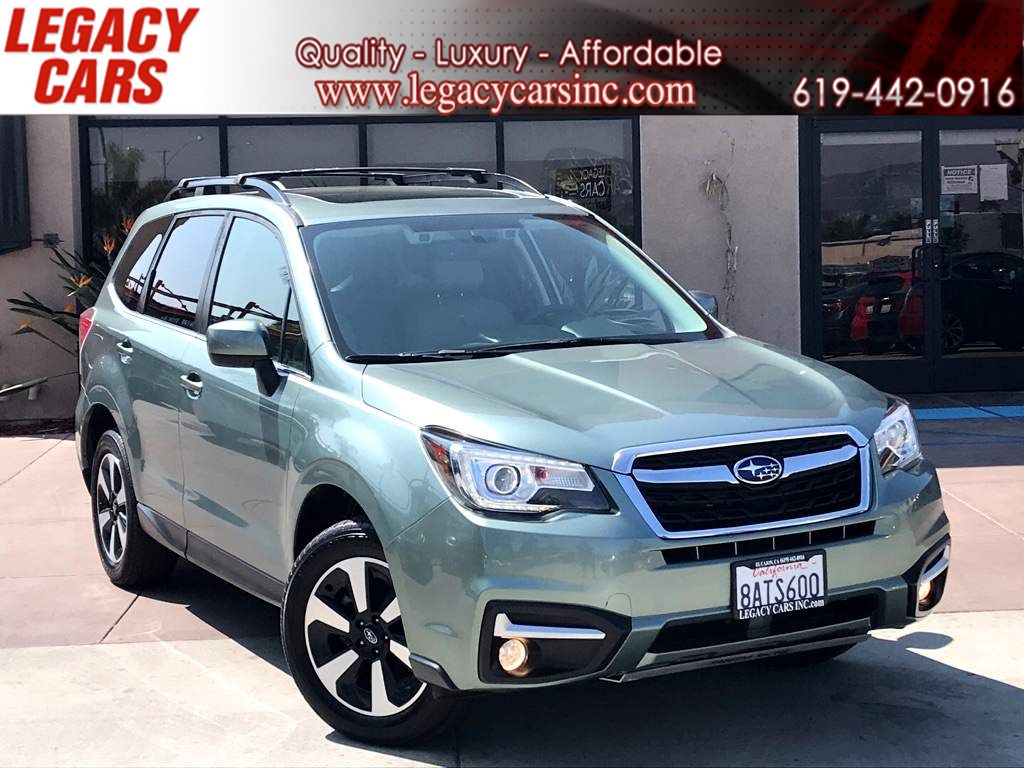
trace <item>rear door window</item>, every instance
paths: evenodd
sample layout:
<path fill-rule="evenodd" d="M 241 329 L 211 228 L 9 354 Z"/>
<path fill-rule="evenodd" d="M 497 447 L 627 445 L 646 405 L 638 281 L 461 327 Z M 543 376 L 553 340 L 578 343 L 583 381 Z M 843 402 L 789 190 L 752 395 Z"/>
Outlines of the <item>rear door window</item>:
<path fill-rule="evenodd" d="M 146 278 L 164 235 L 170 222 L 170 217 L 162 217 L 142 225 L 129 242 L 124 253 L 116 268 L 112 281 L 116 293 L 128 309 L 137 310 Z"/>
<path fill-rule="evenodd" d="M 153 275 L 145 307 L 146 314 L 190 330 L 195 330 L 197 308 L 205 274 L 216 243 L 223 219 L 222 215 L 199 215 L 180 219 L 174 224 Z"/>

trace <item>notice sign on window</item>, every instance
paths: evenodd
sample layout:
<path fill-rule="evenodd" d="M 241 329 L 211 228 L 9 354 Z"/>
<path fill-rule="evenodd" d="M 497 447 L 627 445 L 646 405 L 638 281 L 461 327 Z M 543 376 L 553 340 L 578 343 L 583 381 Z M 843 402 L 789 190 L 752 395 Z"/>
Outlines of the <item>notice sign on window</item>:
<path fill-rule="evenodd" d="M 575 202 L 592 210 L 609 210 L 611 206 L 612 174 L 611 165 L 605 164 L 570 168 L 562 168 L 554 170 L 555 195 Z"/>
<path fill-rule="evenodd" d="M 978 165 L 968 166 L 942 166 L 941 194 L 978 194 Z"/>

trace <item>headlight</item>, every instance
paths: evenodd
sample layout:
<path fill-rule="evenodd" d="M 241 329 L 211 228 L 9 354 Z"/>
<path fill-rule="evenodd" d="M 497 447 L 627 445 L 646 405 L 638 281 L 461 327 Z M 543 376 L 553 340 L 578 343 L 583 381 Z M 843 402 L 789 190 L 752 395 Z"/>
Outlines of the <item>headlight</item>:
<path fill-rule="evenodd" d="M 890 407 L 874 435 L 874 439 L 883 473 L 910 465 L 922 456 L 916 425 L 909 407 L 905 402 L 895 401 Z"/>
<path fill-rule="evenodd" d="M 428 455 L 450 490 L 469 506 L 484 511 L 508 513 L 543 514 L 561 510 L 610 511 L 608 499 L 584 466 L 576 463 L 475 443 L 458 438 L 446 437 L 430 432 L 422 432 L 422 438 Z"/>

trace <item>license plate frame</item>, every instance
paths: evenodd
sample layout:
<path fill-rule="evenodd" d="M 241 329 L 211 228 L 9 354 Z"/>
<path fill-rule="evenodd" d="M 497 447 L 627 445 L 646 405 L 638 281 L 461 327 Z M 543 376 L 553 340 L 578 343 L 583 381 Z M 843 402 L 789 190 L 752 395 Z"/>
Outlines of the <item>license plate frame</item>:
<path fill-rule="evenodd" d="M 828 601 L 827 555 L 825 549 L 815 549 L 780 555 L 771 555 L 732 563 L 730 571 L 730 604 L 734 619 L 748 620 L 781 616 L 823 607 Z M 744 584 L 750 585 L 747 600 L 742 600 L 741 589 Z M 813 575 L 820 577 L 820 584 L 814 584 Z M 777 569 L 773 572 L 765 570 L 762 575 L 756 572 L 764 569 Z M 806 583 L 798 580 L 801 575 L 806 577 Z M 786 596 L 792 586 L 792 598 Z M 761 594 L 759 590 L 765 590 L 767 595 Z M 755 598 L 755 588 L 760 595 Z M 777 582 L 780 578 L 783 582 L 780 586 Z M 745 573 L 740 570 L 745 569 L 750 573 Z"/>

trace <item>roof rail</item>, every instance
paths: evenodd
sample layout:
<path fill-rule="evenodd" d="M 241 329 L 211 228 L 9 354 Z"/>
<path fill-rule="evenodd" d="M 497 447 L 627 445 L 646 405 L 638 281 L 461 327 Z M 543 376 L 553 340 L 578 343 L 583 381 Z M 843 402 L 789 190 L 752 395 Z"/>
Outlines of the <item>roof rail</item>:
<path fill-rule="evenodd" d="M 467 178 L 478 184 L 483 184 L 493 181 L 535 194 L 541 194 L 538 190 L 526 182 L 515 177 L 478 168 L 451 167 L 385 166 L 372 166 L 368 167 L 331 167 L 257 172 L 242 174 L 241 178 L 275 181 L 285 178 L 328 176 L 345 176 L 390 182 L 400 186 L 432 183 L 453 177 L 458 178 Z"/>
<path fill-rule="evenodd" d="M 278 182 L 287 178 L 343 176 L 376 181 L 385 181 L 399 186 L 435 184 L 451 178 L 461 178 L 468 179 L 477 184 L 485 184 L 492 181 L 503 187 L 539 195 L 539 191 L 527 182 L 509 175 L 476 168 L 449 167 L 443 168 L 388 166 L 373 167 L 327 167 L 253 172 L 221 177 L 195 177 L 182 179 L 166 196 L 164 200 L 173 200 L 190 189 L 196 194 L 202 194 L 209 188 L 234 186 L 258 193 L 278 203 L 287 205 L 289 201 L 283 196 L 284 187 Z"/>
<path fill-rule="evenodd" d="M 277 186 L 260 178 L 247 179 L 242 176 L 229 176 L 225 177 L 198 177 L 184 178 L 165 196 L 164 201 L 174 200 L 187 190 L 194 190 L 194 194 L 204 194 L 208 188 L 238 186 L 257 192 L 275 202 L 286 205 L 288 201 Z"/>

